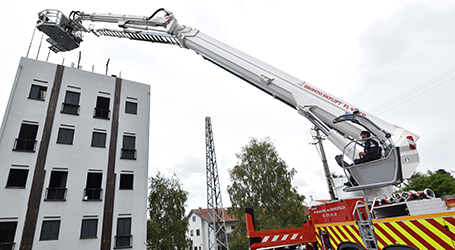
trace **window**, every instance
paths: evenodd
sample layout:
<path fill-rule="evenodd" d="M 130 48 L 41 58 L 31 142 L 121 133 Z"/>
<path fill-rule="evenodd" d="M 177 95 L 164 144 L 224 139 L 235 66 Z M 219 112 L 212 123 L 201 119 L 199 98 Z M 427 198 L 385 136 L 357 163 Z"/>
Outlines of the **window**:
<path fill-rule="evenodd" d="M 34 85 L 32 84 L 28 98 L 31 99 L 44 101 L 45 100 L 46 90 L 47 92 L 47 87 L 36 85 Z"/>
<path fill-rule="evenodd" d="M 14 241 L 17 224 L 17 222 L 0 222 L 0 249 L 5 250 L 9 250 L 14 248 L 15 243 Z"/>
<path fill-rule="evenodd" d="M 192 229 L 190 232 L 190 236 L 194 236 L 194 231 Z"/>
<path fill-rule="evenodd" d="M 52 170 L 50 179 L 49 186 L 47 189 L 47 193 L 46 200 L 65 200 L 66 196 L 66 192 L 67 172 L 59 171 L 53 171 Z"/>
<path fill-rule="evenodd" d="M 193 216 L 192 219 L 193 222 L 197 221 L 196 220 L 196 216 Z"/>
<path fill-rule="evenodd" d="M 60 220 L 50 220 L 48 221 L 43 221 L 40 238 L 40 240 L 58 240 L 60 224 Z"/>
<path fill-rule="evenodd" d="M 73 114 L 77 115 L 79 112 L 79 107 L 80 93 L 70 91 L 66 91 L 66 94 L 64 102 L 62 106 L 61 114 L 62 113 Z"/>
<path fill-rule="evenodd" d="M 83 239 L 92 238 L 96 238 L 97 236 L 97 229 L 98 219 L 83 219 L 82 222 L 81 229 L 81 233 L 80 238 Z"/>
<path fill-rule="evenodd" d="M 136 158 L 135 139 L 135 137 L 134 136 L 130 136 L 124 135 L 123 138 L 123 144 L 121 156 L 121 159 L 131 159 L 135 160 Z"/>
<path fill-rule="evenodd" d="M 86 184 L 84 200 L 101 200 L 101 194 L 102 190 L 101 186 L 102 180 L 102 173 L 93 173 L 89 172 L 87 175 L 87 180 Z"/>
<path fill-rule="evenodd" d="M 68 144 L 73 144 L 74 130 L 75 129 L 60 128 L 59 131 L 58 137 L 57 139 L 57 143 Z"/>
<path fill-rule="evenodd" d="M 105 147 L 106 141 L 106 133 L 97 132 L 93 132 L 92 139 L 91 147 Z"/>
<path fill-rule="evenodd" d="M 127 100 L 125 108 L 125 113 L 131 114 L 135 114 L 136 116 L 137 112 L 137 103 L 129 102 Z"/>
<path fill-rule="evenodd" d="M 128 189 L 132 190 L 133 188 L 133 183 L 134 175 L 132 174 L 121 174 L 120 177 L 120 185 L 119 189 Z"/>
<path fill-rule="evenodd" d="M 127 248 L 132 247 L 131 242 L 131 218 L 118 218 L 117 226 L 117 230 L 115 246 L 117 248 Z"/>
<path fill-rule="evenodd" d="M 29 169 L 10 169 L 9 175 L 7 181 L 6 187 L 21 187 L 25 188 L 26 183 Z"/>
<path fill-rule="evenodd" d="M 25 151 L 34 152 L 35 148 L 37 131 L 38 129 L 38 125 L 28 124 L 23 123 L 22 125 L 21 123 L 21 128 L 19 133 L 19 137 L 15 139 L 15 144 L 13 148 L 14 151 Z"/>
<path fill-rule="evenodd" d="M 195 245 L 194 250 L 198 250 L 198 247 L 196 246 Z"/>
<path fill-rule="evenodd" d="M 97 99 L 94 116 L 94 118 L 107 119 L 111 118 L 110 117 L 110 113 L 109 106 L 110 100 L 109 98 L 101 97 L 98 96 Z"/>
<path fill-rule="evenodd" d="M 235 230 L 236 228 L 236 226 L 231 226 L 231 230 Z"/>
<path fill-rule="evenodd" d="M 198 229 L 196 229 L 196 236 L 200 236 L 200 230 Z"/>

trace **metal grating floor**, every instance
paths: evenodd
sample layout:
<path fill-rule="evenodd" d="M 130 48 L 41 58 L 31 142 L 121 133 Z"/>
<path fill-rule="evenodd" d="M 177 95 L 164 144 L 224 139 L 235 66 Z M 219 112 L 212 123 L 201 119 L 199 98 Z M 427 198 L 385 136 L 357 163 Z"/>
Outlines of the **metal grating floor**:
<path fill-rule="evenodd" d="M 172 35 L 166 33 L 152 32 L 140 31 L 118 30 L 103 29 L 99 29 L 94 32 L 99 35 L 115 37 L 123 38 L 127 38 L 133 40 L 147 41 L 149 42 L 158 43 L 171 44 L 181 46 L 179 41 Z"/>

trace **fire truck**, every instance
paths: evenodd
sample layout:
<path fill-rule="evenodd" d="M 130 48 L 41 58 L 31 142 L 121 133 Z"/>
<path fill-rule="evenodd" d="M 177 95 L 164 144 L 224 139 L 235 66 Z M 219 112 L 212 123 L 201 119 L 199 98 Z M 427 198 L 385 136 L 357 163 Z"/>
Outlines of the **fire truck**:
<path fill-rule="evenodd" d="M 454 197 L 436 198 L 430 189 L 394 194 L 394 186 L 411 177 L 419 163 L 419 155 L 416 146 L 418 135 L 406 129 L 387 122 L 307 82 L 303 81 L 221 42 L 194 28 L 180 24 L 171 11 L 161 8 L 149 16 L 119 15 L 108 13 L 86 13 L 79 11 L 72 11 L 67 17 L 59 10 L 47 9 L 38 13 L 37 29 L 48 35 L 49 49 L 55 52 L 70 51 L 79 47 L 85 33 L 92 33 L 97 36 L 108 36 L 148 42 L 169 44 L 192 50 L 205 59 L 240 78 L 294 109 L 313 124 L 313 130 L 335 145 L 341 152 L 339 161 L 345 175 L 341 182 L 347 185 L 335 185 L 338 199 L 310 207 L 310 218 L 302 227 L 291 229 L 256 231 L 253 209 L 246 209 L 247 229 L 250 249 L 300 248 L 313 249 L 455 249 L 455 212 L 452 208 Z M 374 160 L 359 163 L 355 160 L 362 151 L 366 140 L 376 140 L 379 149 Z M 91 23 L 89 27 L 84 26 L 84 22 L 97 22 L 107 24 L 116 24 L 121 29 L 97 28 Z M 361 131 L 369 131 L 370 138 L 357 139 Z"/>

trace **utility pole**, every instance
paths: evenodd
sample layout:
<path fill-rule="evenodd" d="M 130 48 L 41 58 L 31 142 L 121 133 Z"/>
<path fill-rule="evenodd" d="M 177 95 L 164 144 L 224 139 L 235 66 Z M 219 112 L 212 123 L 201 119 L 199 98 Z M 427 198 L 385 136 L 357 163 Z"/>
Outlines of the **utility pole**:
<path fill-rule="evenodd" d="M 228 250 L 228 241 L 225 223 L 225 215 L 221 197 L 221 191 L 216 160 L 214 143 L 210 116 L 205 118 L 206 127 L 206 168 L 207 190 L 207 205 L 209 221 L 208 222 L 208 240 L 209 250 Z"/>

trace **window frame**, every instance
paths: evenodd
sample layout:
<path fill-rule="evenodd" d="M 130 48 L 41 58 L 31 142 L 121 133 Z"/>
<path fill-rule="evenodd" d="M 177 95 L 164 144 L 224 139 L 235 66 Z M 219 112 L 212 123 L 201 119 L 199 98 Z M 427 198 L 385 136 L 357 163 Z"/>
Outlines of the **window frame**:
<path fill-rule="evenodd" d="M 26 188 L 27 181 L 28 177 L 29 169 L 22 169 L 14 168 L 10 168 L 9 174 L 8 175 L 7 182 L 5 188 Z M 12 180 L 11 179 L 15 177 L 10 174 L 13 172 L 27 172 L 25 173 L 26 174 L 22 173 L 22 176 L 18 176 L 21 178 L 20 183 L 23 184 L 24 185 L 11 185 Z M 22 179 L 23 177 L 24 179 L 23 181 Z"/>
<path fill-rule="evenodd" d="M 67 188 L 66 188 L 68 177 L 68 172 L 66 171 L 60 171 L 52 170 L 50 174 L 49 183 L 47 189 L 45 201 L 66 201 L 66 194 Z M 62 176 L 57 176 L 60 174 Z"/>
<path fill-rule="evenodd" d="M 62 144 L 73 145 L 75 130 L 74 128 L 68 128 L 60 127 L 59 130 L 57 137 L 57 142 L 58 144 Z M 67 134 L 71 131 L 72 132 L 71 135 Z M 62 134 L 63 132 L 61 131 L 65 131 L 64 134 Z M 71 140 L 68 140 L 69 139 Z M 65 141 L 62 141 L 63 140 Z M 69 141 L 71 142 L 68 142 Z"/>
<path fill-rule="evenodd" d="M 128 114 L 137 115 L 138 105 L 138 104 L 139 103 L 135 102 L 126 101 L 125 106 L 125 113 Z"/>
<path fill-rule="evenodd" d="M 88 172 L 87 175 L 86 183 L 84 191 L 84 201 L 102 201 L 102 189 L 103 173 L 101 172 Z M 96 185 L 92 185 L 95 184 L 96 182 Z M 99 183 L 98 181 L 99 178 Z"/>
<path fill-rule="evenodd" d="M 19 130 L 19 134 L 17 138 L 16 137 L 15 142 L 13 146 L 13 151 L 31 152 L 35 152 L 35 149 L 37 142 L 36 138 L 38 133 L 39 125 L 37 124 L 21 123 L 21 126 Z"/>
<path fill-rule="evenodd" d="M 80 239 L 92 239 L 97 238 L 97 236 L 98 230 L 97 232 L 98 224 L 98 218 L 92 218 L 88 219 L 82 219 L 81 226 L 81 230 Z M 88 232 L 87 231 L 84 235 L 84 229 L 88 230 Z"/>
<path fill-rule="evenodd" d="M 109 97 L 97 96 L 96 105 L 94 109 L 94 113 L 93 118 L 103 119 L 110 120 L 110 99 Z M 107 103 L 107 110 L 105 106 L 106 106 Z"/>
<path fill-rule="evenodd" d="M 61 223 L 61 220 L 43 220 L 41 229 L 40 236 L 39 240 L 41 241 L 58 240 L 59 236 L 59 231 Z M 49 230 L 49 233 L 45 232 L 50 235 L 44 235 L 45 231 L 44 232 L 45 227 L 49 227 L 50 228 L 45 228 Z M 53 229 L 54 231 L 56 228 L 56 235 L 51 235 Z M 45 238 L 47 239 L 43 239 L 44 236 L 49 236 Z M 49 224 L 51 223 L 56 223 L 54 224 Z"/>
<path fill-rule="evenodd" d="M 123 135 L 123 140 L 122 144 L 120 160 L 121 159 L 136 160 L 136 154 L 137 156 L 136 147 L 136 136 L 134 135 Z"/>
<path fill-rule="evenodd" d="M 79 106 L 81 93 L 67 90 L 65 96 L 62 106 L 61 113 L 73 115 L 79 115 Z M 66 107 L 69 107 L 69 109 L 64 108 Z M 75 111 L 71 110 L 75 108 Z"/>
<path fill-rule="evenodd" d="M 127 217 L 123 218 L 123 217 L 117 219 L 117 228 L 115 238 L 115 249 L 124 248 L 132 248 L 132 236 L 131 232 L 132 228 L 132 219 L 131 217 Z M 125 238 L 129 238 L 129 244 L 127 245 L 122 245 L 124 244 L 119 245 L 119 239 L 127 239 Z M 120 223 L 120 221 L 129 221 L 129 225 L 127 226 L 124 222 Z"/>
<path fill-rule="evenodd" d="M 16 234 L 18 221 L 12 221 L 6 220 L 8 221 L 0 221 L 0 228 L 2 228 L 2 239 L 0 242 L 0 249 L 14 249 L 15 242 L 14 241 Z"/>
<path fill-rule="evenodd" d="M 121 173 L 120 176 L 119 186 L 119 190 L 134 190 L 134 174 Z M 125 184 L 125 182 L 130 181 L 129 179 L 125 179 L 126 176 L 131 176 L 131 183 Z M 127 187 L 124 186 L 128 185 L 127 186 Z"/>
<path fill-rule="evenodd" d="M 105 132 L 93 131 L 92 135 L 91 146 L 91 147 L 106 148 L 107 133 Z M 100 135 L 104 135 L 104 138 L 102 138 L 105 141 L 102 143 L 99 143 L 101 136 L 100 138 Z M 99 144 L 100 145 L 95 145 L 95 134 L 99 135 L 97 137 L 96 143 L 97 141 Z M 101 145 L 102 144 L 104 145 Z"/>
<path fill-rule="evenodd" d="M 31 84 L 30 93 L 29 91 L 28 99 L 41 101 L 45 101 L 47 90 L 47 86 L 38 85 L 34 84 Z M 37 95 L 36 97 L 32 96 L 33 91 L 34 87 L 38 88 Z"/>

